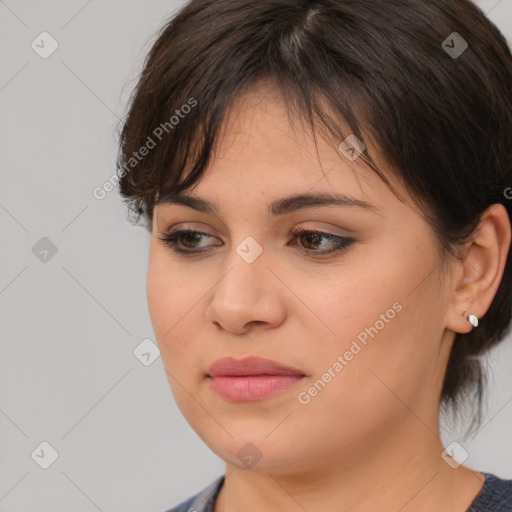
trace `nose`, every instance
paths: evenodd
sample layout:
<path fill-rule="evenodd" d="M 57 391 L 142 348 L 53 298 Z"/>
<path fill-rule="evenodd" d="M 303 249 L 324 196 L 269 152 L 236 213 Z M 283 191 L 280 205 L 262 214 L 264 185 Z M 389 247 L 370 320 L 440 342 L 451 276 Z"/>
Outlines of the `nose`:
<path fill-rule="evenodd" d="M 214 286 L 212 296 L 205 313 L 207 321 L 217 328 L 236 334 L 242 334 L 255 330 L 264 330 L 278 327 L 285 320 L 286 312 L 283 294 L 284 288 L 280 280 L 275 277 L 276 270 L 271 271 L 267 266 L 268 262 L 262 255 L 251 263 L 246 263 L 233 249 L 233 255 L 226 266 L 226 270 Z"/>

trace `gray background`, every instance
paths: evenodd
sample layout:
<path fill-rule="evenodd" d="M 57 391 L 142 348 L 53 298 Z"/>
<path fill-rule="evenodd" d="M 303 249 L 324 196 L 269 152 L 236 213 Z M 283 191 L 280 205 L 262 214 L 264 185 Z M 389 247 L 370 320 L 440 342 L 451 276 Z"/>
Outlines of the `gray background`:
<path fill-rule="evenodd" d="M 175 1 L 67 0 L 0 0 L 0 112 L 1 161 L 0 224 L 2 235 L 0 277 L 0 511 L 163 511 L 204 487 L 222 473 L 224 465 L 199 439 L 182 417 L 172 398 L 160 357 L 147 367 L 132 352 L 145 338 L 154 339 L 146 304 L 145 281 L 149 236 L 143 227 L 131 225 L 115 189 L 99 201 L 91 192 L 113 176 L 116 154 L 116 129 L 155 31 L 182 3 Z M 512 479 L 512 345 L 509 340 L 486 358 L 492 377 L 489 387 L 489 406 L 482 428 L 474 438 L 464 439 L 455 430 L 443 430 L 445 444 L 457 439 L 469 453 L 468 465 Z M 512 0 L 478 2 L 512 41 Z M 50 33 L 60 46 L 51 56 L 44 60 L 30 46 L 44 30 Z M 46 440 L 58 453 L 58 458 L 47 470 L 39 466 L 51 452 L 39 445 Z M 44 254 L 47 242 L 38 242 L 46 236 L 58 250 Z"/>

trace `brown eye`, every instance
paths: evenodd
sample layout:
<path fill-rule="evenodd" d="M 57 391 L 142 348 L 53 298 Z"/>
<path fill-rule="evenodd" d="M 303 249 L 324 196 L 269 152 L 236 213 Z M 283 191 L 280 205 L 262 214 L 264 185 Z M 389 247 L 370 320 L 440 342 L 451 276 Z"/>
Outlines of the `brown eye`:
<path fill-rule="evenodd" d="M 298 237 L 303 245 L 306 245 L 307 250 L 308 249 L 313 249 L 317 248 L 317 244 L 322 241 L 322 237 L 320 234 L 311 232 L 309 233 L 304 233 L 302 234 Z"/>
<path fill-rule="evenodd" d="M 203 237 L 203 234 L 198 232 L 185 232 L 180 235 L 182 242 L 185 246 L 190 248 L 194 248 L 198 242 L 200 242 Z"/>
<path fill-rule="evenodd" d="M 292 233 L 294 240 L 301 242 L 299 250 L 307 254 L 320 257 L 326 255 L 344 250 L 355 241 L 354 239 L 335 235 L 318 231 L 307 230 L 303 228 L 299 228 Z M 219 244 L 208 245 L 201 247 L 200 244 L 203 239 L 215 238 L 209 234 L 204 232 L 191 230 L 179 230 L 165 235 L 159 238 L 176 253 L 187 254 L 191 255 L 206 252 L 212 247 Z"/>
<path fill-rule="evenodd" d="M 204 239 L 213 237 L 207 233 L 193 230 L 178 230 L 158 238 L 161 240 L 173 250 L 179 253 L 187 253 L 192 254 L 202 252 L 206 252 L 204 247 L 198 250 L 195 248 L 199 247 L 199 243 Z M 206 249 L 212 246 L 206 246 Z"/>
<path fill-rule="evenodd" d="M 299 228 L 292 232 L 295 240 L 298 240 L 303 248 L 303 251 L 311 254 L 320 256 L 337 252 L 343 250 L 354 242 L 354 239 L 335 235 L 318 231 L 313 231 L 302 228 Z M 323 241 L 327 241 L 327 245 L 331 249 L 316 250 L 322 246 Z"/>

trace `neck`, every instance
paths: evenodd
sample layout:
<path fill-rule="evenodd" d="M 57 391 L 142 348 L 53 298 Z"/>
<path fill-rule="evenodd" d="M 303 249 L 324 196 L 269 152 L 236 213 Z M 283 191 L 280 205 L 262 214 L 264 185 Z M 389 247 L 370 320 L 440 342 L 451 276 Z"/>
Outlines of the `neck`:
<path fill-rule="evenodd" d="M 275 471 L 270 467 L 256 471 L 243 469 L 227 464 L 225 481 L 217 499 L 215 512 L 232 512 L 236 510 L 278 512 L 308 511 L 337 512 L 341 511 L 364 512 L 391 510 L 403 512 L 425 512 L 433 510 L 440 512 L 465 512 L 482 487 L 483 479 L 481 474 L 463 466 L 453 470 L 440 456 L 444 449 L 437 430 L 431 430 L 415 417 L 405 429 L 386 436 L 384 442 L 376 442 L 353 448 L 342 457 L 332 454 L 310 463 L 292 471 L 283 470 Z"/>

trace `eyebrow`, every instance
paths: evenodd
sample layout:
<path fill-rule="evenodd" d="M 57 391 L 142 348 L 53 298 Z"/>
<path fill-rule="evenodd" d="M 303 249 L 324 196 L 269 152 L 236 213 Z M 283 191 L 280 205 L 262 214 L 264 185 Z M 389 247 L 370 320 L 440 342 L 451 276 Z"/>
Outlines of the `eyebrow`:
<path fill-rule="evenodd" d="M 375 212 L 379 209 L 368 202 L 343 194 L 322 192 L 320 193 L 310 193 L 298 194 L 276 200 L 268 205 L 268 211 L 269 215 L 275 217 L 310 208 L 328 206 L 355 207 Z M 178 193 L 174 193 L 159 199 L 156 204 L 175 204 L 189 207 L 202 213 L 220 216 L 219 207 L 213 202 L 199 197 Z"/>

